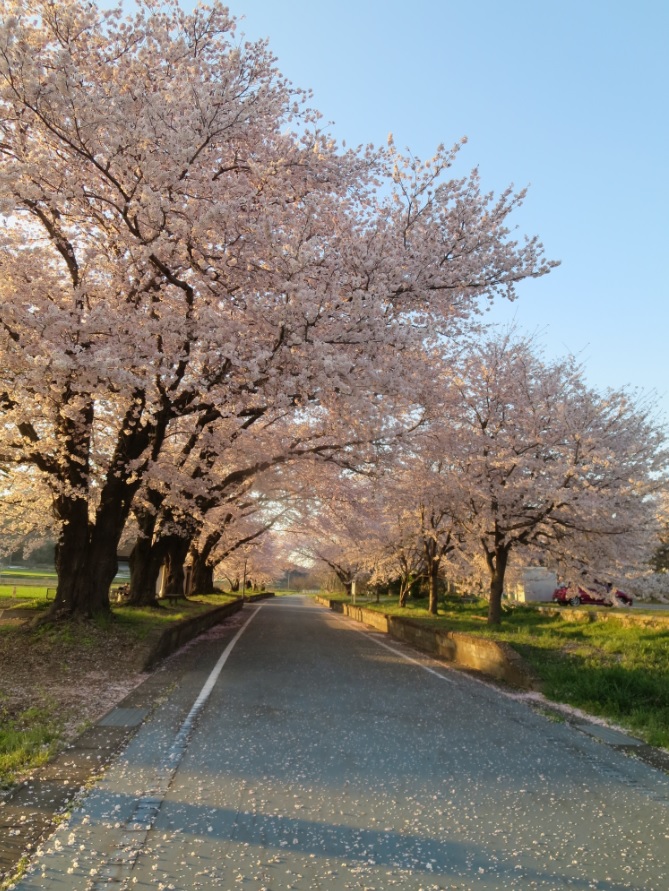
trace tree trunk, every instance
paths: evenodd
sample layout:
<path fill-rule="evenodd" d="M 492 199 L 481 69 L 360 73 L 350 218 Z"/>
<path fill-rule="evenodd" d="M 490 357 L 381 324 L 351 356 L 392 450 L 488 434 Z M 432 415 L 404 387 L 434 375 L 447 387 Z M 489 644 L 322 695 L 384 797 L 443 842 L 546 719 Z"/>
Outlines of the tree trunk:
<path fill-rule="evenodd" d="M 401 569 L 399 579 L 400 583 L 399 596 L 399 607 L 406 607 L 406 602 L 410 592 L 413 581 L 413 575 L 407 561 L 402 559 L 400 563 Z"/>
<path fill-rule="evenodd" d="M 113 496 L 102 500 L 93 525 L 88 520 L 88 505 L 85 499 L 66 499 L 59 502 L 59 517 L 65 521 L 56 549 L 57 593 L 48 617 L 63 618 L 79 616 L 87 618 L 110 612 L 109 591 L 118 569 L 117 552 L 127 513 Z"/>
<path fill-rule="evenodd" d="M 157 586 L 161 568 L 165 554 L 165 550 L 160 541 L 152 543 L 150 538 L 141 537 L 136 541 L 129 558 L 131 577 L 128 604 L 134 606 L 157 606 Z"/>
<path fill-rule="evenodd" d="M 214 567 L 209 562 L 212 553 L 221 536 L 218 535 L 209 535 L 199 550 L 193 547 L 191 551 L 193 562 L 192 568 L 191 595 L 208 594 L 214 592 Z"/>
<path fill-rule="evenodd" d="M 190 539 L 174 535 L 165 537 L 166 549 L 166 563 L 167 579 L 165 597 L 186 597 L 184 564 L 190 547 Z"/>
<path fill-rule="evenodd" d="M 88 617 L 110 613 L 109 590 L 118 568 L 118 545 L 125 526 L 133 499 L 142 481 L 138 474 L 130 484 L 129 463 L 141 455 L 148 442 L 148 430 L 137 431 L 132 424 L 124 425 L 99 498 L 99 503 L 93 523 L 88 516 L 90 492 L 88 473 L 88 454 L 93 413 L 93 407 L 91 402 L 81 412 L 83 433 L 74 432 L 70 436 L 73 446 L 70 465 L 67 472 L 72 489 L 84 493 L 83 497 L 64 496 L 54 499 L 54 512 L 63 525 L 56 551 L 56 566 L 58 577 L 57 593 L 48 617 L 67 618 L 79 616 Z"/>
<path fill-rule="evenodd" d="M 135 514 L 140 533 L 129 557 L 130 571 L 130 589 L 128 603 L 134 606 L 157 606 L 157 586 L 161 568 L 165 555 L 165 547 L 160 538 L 156 538 L 155 533 L 164 496 L 150 489 L 147 496 L 151 507 L 136 510 Z"/>
<path fill-rule="evenodd" d="M 193 558 L 191 595 L 207 594 L 214 591 L 214 567 L 208 564 L 205 556 L 198 552 L 193 552 Z"/>
<path fill-rule="evenodd" d="M 405 607 L 410 587 L 410 582 L 402 578 L 400 583 L 399 604 L 400 607 Z"/>
<path fill-rule="evenodd" d="M 428 581 L 428 590 L 429 596 L 428 609 L 431 614 L 436 616 L 438 612 L 438 579 L 441 559 L 436 540 L 431 537 L 425 537 L 423 542 L 426 570 Z"/>
<path fill-rule="evenodd" d="M 437 615 L 438 611 L 439 577 L 440 560 L 438 557 L 428 560 L 428 581 L 429 599 L 428 610 L 433 615 Z"/>
<path fill-rule="evenodd" d="M 87 503 L 85 499 L 63 499 L 58 500 L 57 514 L 64 523 L 55 551 L 55 563 L 58 579 L 55 599 L 49 613 L 49 618 L 66 618 L 76 615 L 90 617 L 97 611 L 94 607 L 92 595 L 93 583 L 90 556 L 90 532 Z M 107 598 L 107 611 L 109 606 Z"/>
<path fill-rule="evenodd" d="M 56 596 L 48 618 L 67 618 L 79 616 L 86 618 L 110 612 L 109 590 L 118 570 L 117 549 L 119 536 L 106 537 L 103 531 L 90 528 L 87 520 L 80 517 L 77 523 L 71 522 L 66 526 L 56 549 L 56 567 L 58 578 Z"/>
<path fill-rule="evenodd" d="M 508 561 L 510 546 L 499 546 L 492 552 L 486 552 L 486 558 L 490 573 L 490 596 L 489 601 L 488 624 L 493 625 L 499 625 L 501 621 L 502 609 L 502 601 L 506 568 Z"/>

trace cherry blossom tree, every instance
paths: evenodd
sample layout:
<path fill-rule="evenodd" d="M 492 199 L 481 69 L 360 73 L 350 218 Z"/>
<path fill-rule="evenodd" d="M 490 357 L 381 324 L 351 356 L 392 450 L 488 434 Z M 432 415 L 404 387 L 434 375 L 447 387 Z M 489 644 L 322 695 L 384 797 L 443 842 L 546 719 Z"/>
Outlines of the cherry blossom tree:
<path fill-rule="evenodd" d="M 386 441 L 403 428 L 395 417 L 390 422 L 378 397 L 363 415 L 348 416 L 347 401 L 336 396 L 298 413 L 276 410 L 270 405 L 246 418 L 221 419 L 209 425 L 205 435 L 191 436 L 189 424 L 179 437 L 173 437 L 147 475 L 134 507 L 139 533 L 131 557 L 130 603 L 147 605 L 155 602 L 156 581 L 163 561 L 167 561 L 178 589 L 183 571 L 178 567 L 190 552 L 195 592 L 211 590 L 214 566 L 221 558 L 219 551 L 240 514 L 257 513 L 260 500 L 274 505 L 273 518 L 289 510 L 292 503 L 313 495 L 324 463 L 347 466 L 363 464 L 376 456 L 377 440 Z"/>
<path fill-rule="evenodd" d="M 521 550 L 562 566 L 583 569 L 600 578 L 644 558 L 644 551 L 652 540 L 655 517 L 651 493 L 662 485 L 668 457 L 663 431 L 653 422 L 652 405 L 637 404 L 626 391 L 608 391 L 601 395 L 586 385 L 572 357 L 551 363 L 542 361 L 529 343 L 507 333 L 477 345 L 464 355 L 448 385 L 452 393 L 451 414 L 434 426 L 452 471 L 453 489 L 456 493 L 454 517 L 470 549 L 481 547 L 490 576 L 490 623 L 499 623 L 505 572 L 511 553 Z"/>
<path fill-rule="evenodd" d="M 419 447 L 414 450 L 409 470 L 399 478 L 400 491 L 394 486 L 395 504 L 401 504 L 403 509 L 397 525 L 408 536 L 413 537 L 413 546 L 409 546 L 410 539 L 399 539 L 400 548 L 397 555 L 408 565 L 408 557 L 420 555 L 424 574 L 428 584 L 428 610 L 436 616 L 438 609 L 439 588 L 443 566 L 450 555 L 457 549 L 460 535 L 454 512 L 451 482 L 450 465 L 441 454 L 428 454 L 429 440 L 420 434 L 416 437 Z M 400 605 L 405 606 L 407 590 L 405 584 L 400 594 Z"/>
<path fill-rule="evenodd" d="M 424 432 L 419 430 L 414 436 L 398 444 L 392 462 L 387 462 L 375 484 L 375 496 L 371 502 L 374 513 L 368 520 L 369 527 L 375 530 L 374 537 L 380 541 L 380 547 L 385 556 L 376 569 L 377 576 L 400 581 L 399 606 L 405 606 L 410 591 L 417 582 L 426 581 L 428 586 L 429 608 L 436 615 L 442 564 L 447 555 L 456 548 L 457 530 L 454 525 L 446 487 L 450 478 L 448 467 L 443 474 L 441 456 L 428 456 Z"/>
<path fill-rule="evenodd" d="M 399 606 L 405 606 L 410 593 L 415 592 L 426 574 L 424 549 L 416 533 L 415 512 L 404 509 L 401 504 L 388 497 L 388 493 L 384 492 L 384 498 L 380 506 L 381 510 L 379 519 L 380 533 L 383 558 L 376 564 L 375 575 L 377 580 L 388 585 L 399 582 Z"/>
<path fill-rule="evenodd" d="M 318 116 L 304 107 L 303 96 L 282 78 L 265 43 L 241 44 L 234 37 L 235 22 L 217 1 L 186 16 L 176 3 L 140 3 L 132 17 L 79 0 L 36 0 L 28 9 L 18 0 L 3 0 L 0 39 L 0 288 L 0 334 L 4 358 L 0 379 L 0 463 L 40 475 L 58 534 L 56 616 L 88 615 L 106 610 L 118 544 L 137 494 L 174 435 L 185 423 L 200 438 L 221 418 L 243 420 L 268 409 L 298 413 L 333 392 L 349 400 L 352 414 L 366 412 L 374 395 L 403 389 L 413 352 L 444 331 L 456 332 L 483 298 L 513 295 L 516 282 L 550 270 L 537 240 L 513 241 L 506 221 L 524 194 L 482 195 L 477 174 L 448 179 L 458 151 L 440 148 L 430 163 L 403 156 L 394 148 L 343 153 L 318 127 Z"/>
<path fill-rule="evenodd" d="M 255 590 L 266 588 L 281 574 L 286 564 L 283 544 L 278 536 L 274 536 L 270 533 L 259 538 L 248 544 L 242 542 L 227 553 L 217 566 L 216 571 L 219 577 L 227 580 L 233 592 L 242 591 L 250 587 Z"/>
<path fill-rule="evenodd" d="M 311 477 L 310 491 L 303 501 L 299 514 L 289 529 L 295 541 L 295 553 L 302 563 L 326 566 L 333 572 L 346 593 L 350 596 L 355 582 L 367 582 L 374 577 L 386 558 L 382 529 L 382 523 L 373 478 L 366 472 L 352 473 L 333 464 L 328 467 L 317 467 L 318 475 Z"/>

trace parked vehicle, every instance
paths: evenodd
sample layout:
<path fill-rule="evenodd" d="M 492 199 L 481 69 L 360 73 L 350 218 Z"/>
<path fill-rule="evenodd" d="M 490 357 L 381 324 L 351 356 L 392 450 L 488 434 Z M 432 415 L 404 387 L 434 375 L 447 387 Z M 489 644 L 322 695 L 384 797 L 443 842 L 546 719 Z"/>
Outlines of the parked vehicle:
<path fill-rule="evenodd" d="M 633 597 L 618 589 L 611 587 L 606 591 L 606 586 L 601 590 L 591 587 L 571 585 L 564 585 L 556 589 L 553 594 L 552 600 L 559 603 L 575 606 L 582 604 L 591 604 L 609 607 L 618 606 L 633 606 Z"/>

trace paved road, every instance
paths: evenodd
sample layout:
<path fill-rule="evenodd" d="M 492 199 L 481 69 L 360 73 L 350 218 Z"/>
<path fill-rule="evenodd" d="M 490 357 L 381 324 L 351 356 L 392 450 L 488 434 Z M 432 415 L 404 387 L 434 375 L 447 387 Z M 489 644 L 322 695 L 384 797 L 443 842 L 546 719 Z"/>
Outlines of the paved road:
<path fill-rule="evenodd" d="M 235 641 L 228 630 L 202 643 L 201 678 L 185 677 L 66 826 L 52 839 L 19 887 L 20 891 L 115 888 L 336 891 L 343 889 L 434 891 L 441 889 L 577 889 L 666 891 L 669 887 L 669 777 L 569 726 L 552 721 L 488 685 L 442 667 L 301 598 L 281 598 L 245 612 Z M 183 714 L 215 662 L 220 674 L 185 720 Z"/>

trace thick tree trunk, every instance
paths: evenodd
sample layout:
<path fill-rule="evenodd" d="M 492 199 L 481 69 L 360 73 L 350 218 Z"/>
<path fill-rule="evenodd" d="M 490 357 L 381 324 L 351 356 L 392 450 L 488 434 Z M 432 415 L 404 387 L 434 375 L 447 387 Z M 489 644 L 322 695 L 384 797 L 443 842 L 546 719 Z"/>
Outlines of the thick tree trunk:
<path fill-rule="evenodd" d="M 93 525 L 88 521 L 88 506 L 85 499 L 59 501 L 59 516 L 65 521 L 56 550 L 56 567 L 58 578 L 56 597 L 49 614 L 49 618 L 63 618 L 79 616 L 88 618 L 110 612 L 109 591 L 118 569 L 117 549 L 128 512 L 113 498 L 102 500 Z"/>
<path fill-rule="evenodd" d="M 211 593 L 214 591 L 214 567 L 208 564 L 201 554 L 196 553 L 193 557 L 191 592 L 192 596 Z"/>
<path fill-rule="evenodd" d="M 494 552 L 487 552 L 486 557 L 490 573 L 490 596 L 489 601 L 488 624 L 493 625 L 497 625 L 501 623 L 502 607 L 502 601 L 504 586 L 505 575 L 509 554 L 509 546 L 498 546 Z"/>
<path fill-rule="evenodd" d="M 97 601 L 93 596 L 93 568 L 90 557 L 90 532 L 87 502 L 83 499 L 60 499 L 58 505 L 58 515 L 65 522 L 55 550 L 55 562 L 58 579 L 56 596 L 49 614 L 49 618 L 65 618 L 76 615 L 91 617 L 94 613 L 104 611 L 104 598 L 98 610 Z M 108 597 L 105 609 L 109 609 Z"/>
<path fill-rule="evenodd" d="M 165 549 L 160 539 L 155 540 L 155 532 L 158 521 L 159 511 L 163 498 L 161 494 L 150 491 L 148 496 L 152 508 L 136 510 L 135 514 L 140 533 L 129 557 L 130 571 L 130 590 L 127 603 L 134 606 L 157 606 L 157 586 L 161 568 L 165 555 Z"/>
<path fill-rule="evenodd" d="M 131 577 L 128 604 L 134 606 L 157 606 L 157 586 L 161 568 L 164 558 L 164 550 L 160 542 L 152 543 L 150 539 L 142 537 L 137 539 L 130 555 L 130 569 Z"/>
<path fill-rule="evenodd" d="M 190 546 L 190 539 L 173 535 L 165 538 L 166 550 L 166 563 L 167 579 L 165 593 L 165 597 L 185 597 L 185 574 L 184 565 Z"/>
<path fill-rule="evenodd" d="M 98 507 L 93 522 L 88 517 L 90 490 L 88 458 L 93 417 L 93 404 L 89 403 L 80 413 L 80 427 L 70 432 L 69 437 L 72 443 L 67 479 L 73 490 L 81 492 L 83 497 L 62 496 L 54 499 L 54 512 L 63 525 L 56 551 L 56 566 L 58 577 L 57 593 L 48 617 L 66 618 L 79 616 L 87 617 L 110 612 L 109 590 L 118 568 L 118 547 L 133 499 L 141 483 L 138 474 L 130 484 L 129 463 L 141 455 L 149 441 L 148 430 L 137 430 L 134 422 L 130 423 L 134 410 L 129 411 L 104 483 L 100 492 Z M 64 433 L 69 430 L 64 420 Z"/>
<path fill-rule="evenodd" d="M 78 616 L 90 618 L 96 615 L 110 612 L 109 590 L 118 569 L 117 552 L 118 538 L 114 536 L 107 538 L 98 530 L 94 530 L 91 537 L 87 521 L 75 524 L 69 523 L 56 548 L 56 567 L 58 578 L 56 596 L 49 614 L 49 618 L 65 618 Z"/>
<path fill-rule="evenodd" d="M 214 591 L 214 567 L 209 562 L 210 557 L 216 542 L 211 536 L 204 543 L 200 550 L 191 547 L 191 553 L 193 561 L 192 567 L 191 590 L 192 595 L 208 594 Z"/>

